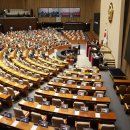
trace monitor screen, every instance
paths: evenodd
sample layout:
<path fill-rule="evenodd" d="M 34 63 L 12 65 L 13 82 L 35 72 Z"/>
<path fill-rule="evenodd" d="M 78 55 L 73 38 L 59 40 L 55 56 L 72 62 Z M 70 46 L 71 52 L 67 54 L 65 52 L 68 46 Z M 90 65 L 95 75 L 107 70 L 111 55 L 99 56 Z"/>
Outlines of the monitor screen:
<path fill-rule="evenodd" d="M 52 17 L 59 17 L 59 8 L 49 8 L 49 16 Z"/>
<path fill-rule="evenodd" d="M 49 9 L 47 8 L 39 8 L 38 11 L 38 17 L 49 17 Z"/>
<path fill-rule="evenodd" d="M 70 126 L 66 125 L 61 125 L 60 130 L 70 130 Z"/>
<path fill-rule="evenodd" d="M 81 106 L 80 110 L 83 111 L 88 111 L 88 107 L 82 106 Z"/>
<path fill-rule="evenodd" d="M 61 108 L 66 109 L 68 109 L 68 104 L 63 104 L 62 103 Z"/>

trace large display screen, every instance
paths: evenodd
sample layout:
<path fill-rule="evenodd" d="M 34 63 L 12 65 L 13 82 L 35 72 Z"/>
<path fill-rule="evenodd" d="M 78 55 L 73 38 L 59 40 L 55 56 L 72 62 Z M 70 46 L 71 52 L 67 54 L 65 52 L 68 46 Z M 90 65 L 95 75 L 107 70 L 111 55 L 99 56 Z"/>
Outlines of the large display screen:
<path fill-rule="evenodd" d="M 38 11 L 38 17 L 80 17 L 80 8 L 39 8 Z"/>

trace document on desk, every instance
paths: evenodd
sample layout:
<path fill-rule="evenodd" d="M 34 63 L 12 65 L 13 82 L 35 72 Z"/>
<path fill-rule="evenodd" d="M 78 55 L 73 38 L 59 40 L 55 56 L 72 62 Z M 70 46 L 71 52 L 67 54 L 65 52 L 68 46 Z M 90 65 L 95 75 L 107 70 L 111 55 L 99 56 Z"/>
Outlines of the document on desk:
<path fill-rule="evenodd" d="M 76 99 L 78 97 L 74 95 L 73 98 Z"/>
<path fill-rule="evenodd" d="M 77 88 L 80 88 L 80 86 L 77 86 Z"/>
<path fill-rule="evenodd" d="M 52 84 L 52 82 L 49 82 L 49 84 Z"/>
<path fill-rule="evenodd" d="M 75 113 L 75 115 L 79 115 L 79 111 L 75 111 L 74 115 Z"/>
<path fill-rule="evenodd" d="M 11 125 L 11 126 L 16 127 L 18 125 L 19 121 L 14 121 Z"/>
<path fill-rule="evenodd" d="M 98 118 L 100 118 L 100 113 L 95 113 L 95 117 Z"/>
<path fill-rule="evenodd" d="M 22 104 L 23 104 L 27 101 L 23 100 L 19 102 L 21 103 Z"/>
<path fill-rule="evenodd" d="M 33 125 L 31 129 L 32 130 L 36 130 L 38 126 L 34 125 Z"/>
<path fill-rule="evenodd" d="M 2 119 L 4 117 L 0 115 L 0 119 Z"/>
<path fill-rule="evenodd" d="M 55 93 L 54 96 L 58 96 L 59 94 L 60 93 Z"/>
<path fill-rule="evenodd" d="M 93 87 L 92 86 L 92 90 L 95 90 L 97 88 Z"/>
<path fill-rule="evenodd" d="M 38 92 L 42 92 L 41 88 L 40 90 L 39 88 Z"/>
<path fill-rule="evenodd" d="M 41 105 L 39 104 L 35 107 L 37 108 L 41 108 Z"/>
<path fill-rule="evenodd" d="M 66 84 L 62 84 L 62 86 L 66 86 Z"/>
<path fill-rule="evenodd" d="M 92 101 L 96 101 L 96 98 L 94 97 L 92 97 Z"/>
<path fill-rule="evenodd" d="M 54 112 L 59 112 L 59 108 L 55 108 Z"/>

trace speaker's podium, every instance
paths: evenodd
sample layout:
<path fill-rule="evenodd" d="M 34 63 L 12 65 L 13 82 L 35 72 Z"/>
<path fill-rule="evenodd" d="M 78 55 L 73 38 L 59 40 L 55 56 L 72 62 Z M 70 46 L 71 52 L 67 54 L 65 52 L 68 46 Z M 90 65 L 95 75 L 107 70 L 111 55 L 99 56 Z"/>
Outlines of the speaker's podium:
<path fill-rule="evenodd" d="M 97 55 L 97 53 L 92 53 L 91 58 L 91 62 L 92 66 L 96 66 L 99 67 L 100 60 L 100 56 Z"/>

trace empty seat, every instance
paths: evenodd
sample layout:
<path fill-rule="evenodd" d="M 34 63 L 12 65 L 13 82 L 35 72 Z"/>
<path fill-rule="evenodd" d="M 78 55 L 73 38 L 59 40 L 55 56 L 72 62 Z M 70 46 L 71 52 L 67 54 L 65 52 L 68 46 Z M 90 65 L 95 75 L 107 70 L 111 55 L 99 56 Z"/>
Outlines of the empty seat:
<path fill-rule="evenodd" d="M 115 125 L 113 124 L 98 124 L 98 130 L 115 130 Z"/>
<path fill-rule="evenodd" d="M 4 91 L 4 87 L 1 83 L 0 85 L 0 92 L 3 92 Z"/>
<path fill-rule="evenodd" d="M 58 99 L 52 98 L 52 105 L 57 106 L 55 107 L 60 107 L 62 102 L 61 103 L 61 99 Z"/>
<path fill-rule="evenodd" d="M 96 112 L 101 112 L 103 108 L 108 108 L 107 104 L 97 104 L 93 107 L 96 107 L 94 108 Z"/>
<path fill-rule="evenodd" d="M 21 109 L 19 108 L 15 108 L 17 107 L 13 108 L 14 112 L 16 118 L 20 118 L 21 116 L 25 117 L 29 117 L 29 112 Z"/>
<path fill-rule="evenodd" d="M 11 81 L 15 82 L 19 82 L 19 79 L 15 77 L 13 77 Z"/>
<path fill-rule="evenodd" d="M 29 81 L 24 79 L 23 80 L 23 84 L 27 85 L 30 89 L 33 85 L 33 83 L 29 83 Z"/>
<path fill-rule="evenodd" d="M 34 101 L 41 103 L 43 102 L 43 97 L 40 95 L 35 94 L 34 97 Z"/>
<path fill-rule="evenodd" d="M 81 95 L 85 96 L 88 95 L 88 92 L 85 90 L 78 90 L 77 94 L 78 92 L 78 95 L 83 96 Z"/>
<path fill-rule="evenodd" d="M 85 106 L 84 102 L 81 102 L 75 101 L 73 104 L 74 109 L 76 110 L 80 110 L 81 108 L 81 106 Z"/>
<path fill-rule="evenodd" d="M 60 93 L 70 93 L 69 89 L 67 88 L 61 88 L 60 91 Z"/>
<path fill-rule="evenodd" d="M 7 87 L 8 92 L 11 96 L 12 99 L 17 98 L 15 97 L 19 96 L 20 92 L 13 89 L 14 88 Z"/>
<path fill-rule="evenodd" d="M 126 92 L 126 88 L 129 86 L 123 85 L 118 85 L 120 86 L 116 86 L 117 95 L 118 94 L 124 95 Z"/>
<path fill-rule="evenodd" d="M 122 103 L 125 103 L 130 104 L 130 94 L 124 94 L 124 96 L 120 94 L 120 98 Z"/>
<path fill-rule="evenodd" d="M 85 122 L 79 121 L 75 121 L 75 124 L 76 130 L 84 130 L 84 128 L 90 128 L 90 122 Z"/>
<path fill-rule="evenodd" d="M 59 128 L 61 127 L 59 126 L 66 124 L 66 119 L 65 119 L 61 117 L 55 117 L 53 116 L 51 120 L 52 124 L 52 126 Z"/>
<path fill-rule="evenodd" d="M 103 97 L 104 95 L 104 91 L 95 91 L 94 96 L 97 97 Z"/>
<path fill-rule="evenodd" d="M 49 86 L 51 85 L 47 86 L 48 87 L 50 91 L 56 91 L 53 86 Z"/>
<path fill-rule="evenodd" d="M 95 87 L 102 87 L 103 83 L 102 85 L 102 82 L 94 82 L 93 85 Z"/>
<path fill-rule="evenodd" d="M 89 86 L 91 84 L 88 82 L 83 82 L 85 81 L 81 82 L 81 86 Z"/>
<path fill-rule="evenodd" d="M 74 84 L 77 83 L 73 80 L 67 80 L 67 84 Z"/>
<path fill-rule="evenodd" d="M 33 123 L 36 124 L 41 120 L 41 121 L 45 121 L 47 117 L 45 116 L 47 115 L 42 115 L 38 113 L 34 112 L 31 112 L 31 118 Z"/>

